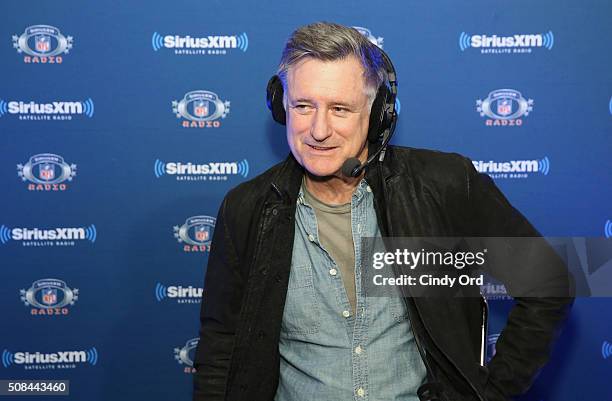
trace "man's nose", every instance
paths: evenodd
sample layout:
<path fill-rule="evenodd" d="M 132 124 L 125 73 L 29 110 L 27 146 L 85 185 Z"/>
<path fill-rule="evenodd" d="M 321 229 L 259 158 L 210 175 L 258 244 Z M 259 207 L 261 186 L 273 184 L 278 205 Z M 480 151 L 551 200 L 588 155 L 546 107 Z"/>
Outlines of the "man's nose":
<path fill-rule="evenodd" d="M 311 136 L 317 141 L 322 142 L 331 135 L 331 126 L 328 120 L 328 114 L 324 108 L 317 108 L 312 123 L 311 132 Z"/>

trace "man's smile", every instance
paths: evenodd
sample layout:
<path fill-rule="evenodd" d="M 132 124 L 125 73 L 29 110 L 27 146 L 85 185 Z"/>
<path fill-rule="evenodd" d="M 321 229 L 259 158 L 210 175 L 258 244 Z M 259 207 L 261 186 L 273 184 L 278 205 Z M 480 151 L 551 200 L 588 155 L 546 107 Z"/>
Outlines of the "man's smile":
<path fill-rule="evenodd" d="M 315 151 L 320 152 L 328 152 L 337 148 L 339 147 L 335 146 L 320 146 L 308 144 L 306 144 L 309 148 Z"/>

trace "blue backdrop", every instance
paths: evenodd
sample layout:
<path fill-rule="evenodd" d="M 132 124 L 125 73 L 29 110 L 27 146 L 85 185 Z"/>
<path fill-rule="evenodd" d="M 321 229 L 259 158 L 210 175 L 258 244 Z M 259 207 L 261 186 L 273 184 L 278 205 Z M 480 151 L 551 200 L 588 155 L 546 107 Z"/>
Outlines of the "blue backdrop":
<path fill-rule="evenodd" d="M 191 360 L 197 339 L 200 299 L 216 210 L 228 189 L 260 173 L 288 154 L 283 127 L 274 124 L 264 103 L 265 85 L 275 70 L 285 40 L 297 26 L 323 19 L 357 27 L 390 54 L 398 72 L 400 117 L 394 143 L 462 153 L 472 158 L 480 171 L 490 173 L 513 204 L 547 236 L 612 236 L 611 180 L 612 110 L 612 3 L 605 1 L 475 1 L 460 5 L 453 1 L 311 1 L 298 4 L 276 1 L 173 1 L 87 2 L 68 0 L 0 3 L 0 184 L 3 189 L 0 213 L 0 303 L 2 307 L 0 379 L 70 379 L 72 400 L 185 400 L 191 398 Z M 579 299 L 551 360 L 523 401 L 611 400 L 612 344 L 611 299 Z M 492 345 L 504 322 L 508 301 L 495 302 L 489 335 Z"/>

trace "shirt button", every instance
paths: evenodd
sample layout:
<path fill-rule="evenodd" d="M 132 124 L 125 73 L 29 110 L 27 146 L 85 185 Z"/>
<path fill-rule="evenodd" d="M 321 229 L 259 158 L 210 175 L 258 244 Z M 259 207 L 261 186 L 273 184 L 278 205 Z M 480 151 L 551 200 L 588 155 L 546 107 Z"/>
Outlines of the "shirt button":
<path fill-rule="evenodd" d="M 350 312 L 347 310 L 346 310 L 342 312 L 342 316 L 346 318 L 348 318 L 350 316 Z"/>
<path fill-rule="evenodd" d="M 365 394 L 365 390 L 363 388 L 359 388 L 357 391 L 357 395 L 361 397 L 363 397 Z"/>
<path fill-rule="evenodd" d="M 363 350 L 362 349 L 360 346 L 357 346 L 355 349 L 355 353 L 359 355 L 361 354 Z"/>
<path fill-rule="evenodd" d="M 334 268 L 333 268 L 329 270 L 329 274 L 333 276 L 336 276 L 337 272 L 338 271 Z"/>
<path fill-rule="evenodd" d="M 315 240 L 314 236 L 311 234 L 309 234 L 308 237 L 309 241 L 314 242 Z"/>

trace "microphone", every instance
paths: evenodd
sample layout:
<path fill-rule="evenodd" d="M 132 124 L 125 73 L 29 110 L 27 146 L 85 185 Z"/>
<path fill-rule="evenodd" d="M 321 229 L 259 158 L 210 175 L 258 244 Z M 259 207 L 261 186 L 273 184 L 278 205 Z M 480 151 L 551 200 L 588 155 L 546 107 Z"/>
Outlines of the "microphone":
<path fill-rule="evenodd" d="M 342 168 L 341 170 L 343 175 L 347 177 L 354 177 L 358 176 L 362 169 L 361 167 L 361 163 L 359 159 L 355 157 L 353 157 L 348 159 L 343 163 Z"/>
<path fill-rule="evenodd" d="M 381 145 L 376 152 L 369 157 L 368 158 L 365 163 L 361 164 L 358 158 L 354 157 L 347 159 L 343 164 L 341 170 L 342 174 L 346 177 L 353 178 L 357 177 L 362 171 L 364 169 L 380 154 L 379 161 L 383 162 L 384 156 L 385 158 L 386 147 L 391 138 L 391 129 L 386 129 L 383 135 L 383 140 Z M 392 129 L 395 128 L 393 123 Z"/>

